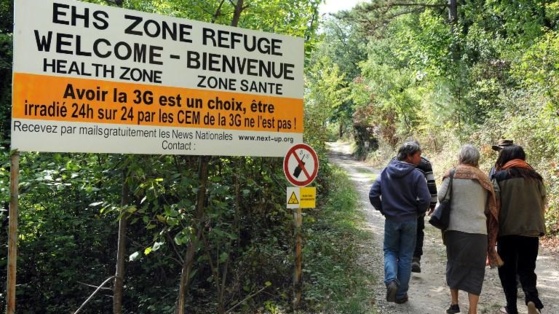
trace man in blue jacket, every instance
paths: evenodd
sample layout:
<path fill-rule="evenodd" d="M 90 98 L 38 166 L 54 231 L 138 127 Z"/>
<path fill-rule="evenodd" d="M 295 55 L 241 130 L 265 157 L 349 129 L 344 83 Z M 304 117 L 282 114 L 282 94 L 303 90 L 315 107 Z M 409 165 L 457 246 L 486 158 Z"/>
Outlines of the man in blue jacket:
<path fill-rule="evenodd" d="M 385 283 L 387 287 L 386 298 L 388 302 L 404 303 L 408 301 L 407 293 L 411 274 L 411 264 L 416 242 L 417 222 L 418 217 L 426 212 L 429 206 L 431 198 L 425 177 L 416 167 L 421 161 L 421 150 L 418 142 L 406 142 L 399 148 L 397 158 L 392 160 L 376 179 L 369 192 L 369 199 L 374 208 L 379 211 L 385 218 L 383 251 L 384 249 L 384 261 Z"/>

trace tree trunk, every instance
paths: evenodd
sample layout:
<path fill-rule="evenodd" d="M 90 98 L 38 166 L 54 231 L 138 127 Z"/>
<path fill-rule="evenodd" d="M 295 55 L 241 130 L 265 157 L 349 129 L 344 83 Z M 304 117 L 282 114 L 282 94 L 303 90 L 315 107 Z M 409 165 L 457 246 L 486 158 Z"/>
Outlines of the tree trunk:
<path fill-rule="evenodd" d="M 196 205 L 196 214 L 194 222 L 194 229 L 195 233 L 192 237 L 184 258 L 181 274 L 179 292 L 177 307 L 177 314 L 184 314 L 186 295 L 187 294 L 191 270 L 198 244 L 200 242 L 201 234 L 203 228 L 202 224 L 205 206 L 205 202 L 208 178 L 208 166 L 210 158 L 209 156 L 199 156 L 199 173 L 200 187 L 198 191 Z"/>
<path fill-rule="evenodd" d="M 244 0 L 238 0 L 235 6 L 235 8 L 234 15 L 232 19 L 231 26 L 235 26 L 234 27 L 238 26 L 238 21 L 239 23 L 240 16 L 244 8 L 243 7 Z"/>
<path fill-rule="evenodd" d="M 9 222 L 8 245 L 7 285 L 6 312 L 8 314 L 12 314 L 16 313 L 16 279 L 17 267 L 18 223 L 18 216 L 19 204 L 18 200 L 19 170 L 19 162 L 20 156 L 17 150 L 11 154 L 10 177 L 10 193 Z"/>
<path fill-rule="evenodd" d="M 124 212 L 119 220 L 118 241 L 116 269 L 114 282 L 113 301 L 113 314 L 122 314 L 123 283 L 123 280 L 125 268 L 124 261 L 125 263 L 126 239 L 126 235 L 128 215 Z M 129 187 L 126 179 L 126 169 L 123 173 L 123 181 L 121 199 L 121 210 L 126 212 L 126 207 L 129 203 Z"/>
<path fill-rule="evenodd" d="M 457 22 L 457 4 L 456 0 L 449 0 L 449 21 L 452 25 L 453 24 Z"/>
<path fill-rule="evenodd" d="M 198 244 L 201 238 L 203 226 L 201 224 L 204 211 L 208 176 L 208 165 L 210 157 L 208 156 L 200 156 L 199 176 L 200 182 L 200 188 L 197 197 L 197 209 L 194 229 L 196 233 L 196 236 L 192 238 L 189 246 L 185 255 L 185 259 L 182 267 L 177 308 L 177 314 L 184 314 L 185 302 L 190 276 L 192 265 Z M 243 9 L 243 0 L 238 0 L 235 6 L 234 15 L 232 19 L 231 26 L 237 26 Z"/>

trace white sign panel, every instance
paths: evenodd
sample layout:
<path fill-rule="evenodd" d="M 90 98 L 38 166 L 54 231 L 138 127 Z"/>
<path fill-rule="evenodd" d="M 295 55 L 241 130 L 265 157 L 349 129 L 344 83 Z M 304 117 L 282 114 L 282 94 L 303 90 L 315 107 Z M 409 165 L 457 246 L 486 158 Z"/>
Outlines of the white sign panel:
<path fill-rule="evenodd" d="M 303 39 L 140 12 L 74 1 L 30 0 L 15 0 L 12 130 L 12 149 L 23 151 L 207 155 L 281 156 L 294 144 L 302 142 L 303 126 Z"/>

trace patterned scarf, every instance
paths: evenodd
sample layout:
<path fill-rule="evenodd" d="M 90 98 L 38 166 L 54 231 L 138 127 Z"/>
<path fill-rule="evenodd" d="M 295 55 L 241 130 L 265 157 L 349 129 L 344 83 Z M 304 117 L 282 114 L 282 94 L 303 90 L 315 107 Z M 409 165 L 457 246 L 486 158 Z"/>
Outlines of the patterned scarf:
<path fill-rule="evenodd" d="M 506 170 L 504 169 L 515 168 L 522 168 L 527 169 L 534 170 L 525 160 L 519 159 L 515 159 L 508 161 L 501 169 Z"/>
<path fill-rule="evenodd" d="M 488 198 L 488 202 L 486 212 L 487 220 L 486 220 L 488 235 L 488 262 L 491 267 L 498 267 L 503 265 L 503 261 L 497 253 L 496 250 L 496 245 L 499 226 L 498 220 L 499 214 L 499 208 L 497 205 L 496 197 L 492 182 L 489 180 L 488 176 L 477 167 L 461 164 L 456 167 L 455 170 L 454 178 L 461 179 L 467 179 L 476 180 L 489 193 Z M 450 171 L 449 170 L 444 176 L 444 179 L 450 175 Z"/>

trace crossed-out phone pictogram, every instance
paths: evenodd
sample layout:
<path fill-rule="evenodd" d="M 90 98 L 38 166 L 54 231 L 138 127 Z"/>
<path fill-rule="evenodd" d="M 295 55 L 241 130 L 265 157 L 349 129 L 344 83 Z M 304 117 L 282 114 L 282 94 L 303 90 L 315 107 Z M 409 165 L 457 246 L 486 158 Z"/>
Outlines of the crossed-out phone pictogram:
<path fill-rule="evenodd" d="M 290 183 L 296 186 L 305 186 L 313 182 L 318 172 L 318 165 L 319 167 L 318 157 L 315 151 L 309 146 L 305 144 L 297 144 L 291 147 L 285 156 L 284 161 L 284 172 L 287 179 Z"/>

